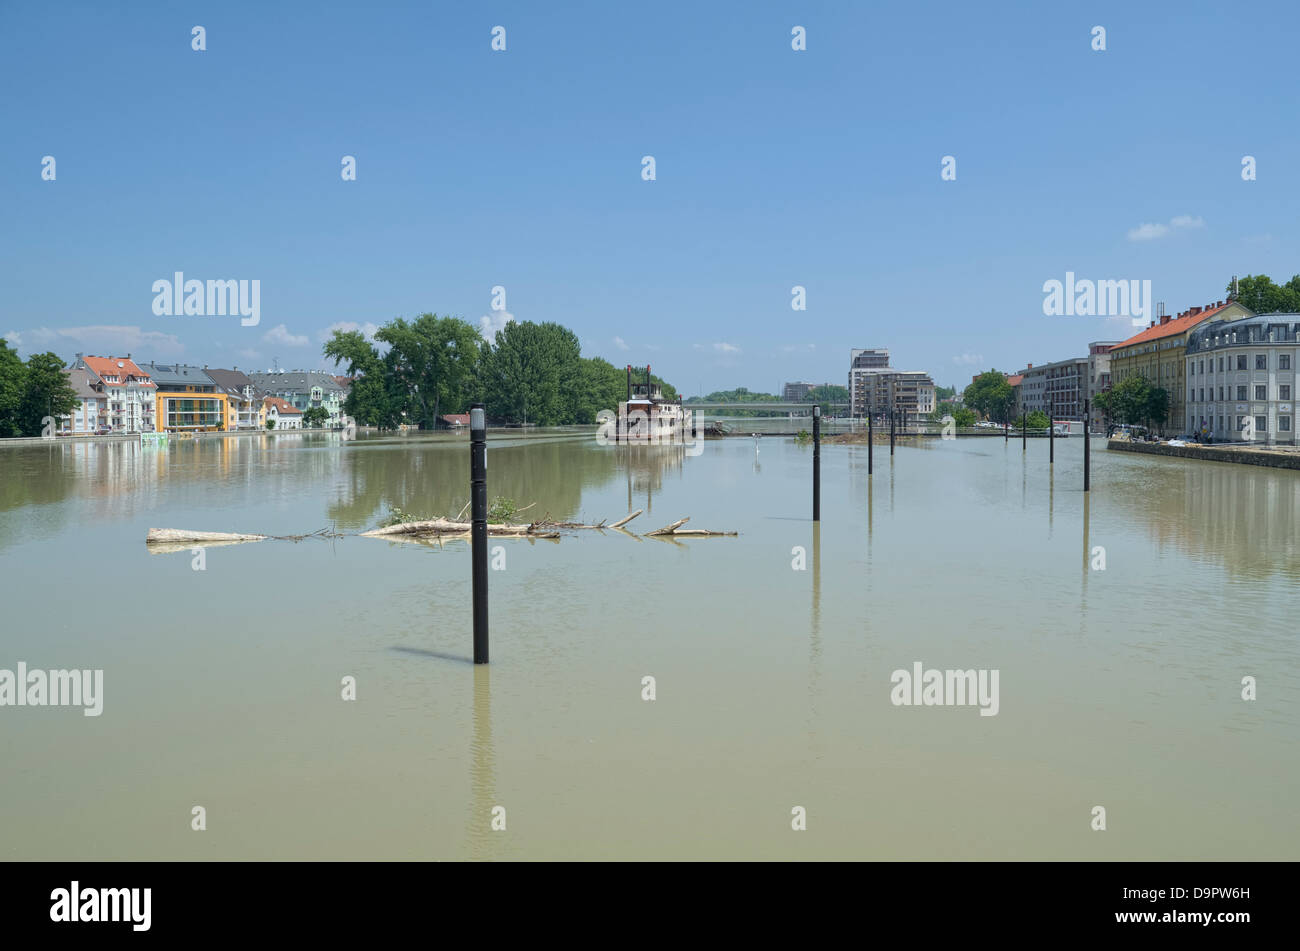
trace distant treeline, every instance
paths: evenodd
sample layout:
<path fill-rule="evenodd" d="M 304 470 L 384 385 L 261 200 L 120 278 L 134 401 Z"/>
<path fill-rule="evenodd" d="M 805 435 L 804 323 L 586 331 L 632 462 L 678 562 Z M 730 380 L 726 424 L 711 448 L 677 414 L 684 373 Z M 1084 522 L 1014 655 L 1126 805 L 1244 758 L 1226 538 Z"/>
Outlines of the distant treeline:
<path fill-rule="evenodd" d="M 778 395 L 767 393 L 754 393 L 745 388 L 724 391 L 715 391 L 703 397 L 694 397 L 684 400 L 685 403 L 768 403 L 791 402 Z M 831 402 L 847 403 L 850 396 L 846 387 L 834 385 L 815 386 L 804 399 L 798 402 L 806 402 L 810 405 L 818 403 L 822 404 L 823 413 L 827 413 Z M 718 415 L 749 417 L 764 415 L 769 415 L 771 411 L 736 409 L 710 411 Z"/>
<path fill-rule="evenodd" d="M 392 429 L 403 423 L 431 429 L 440 415 L 468 412 L 470 403 L 482 401 L 492 423 L 527 423 L 545 426 L 594 423 L 599 410 L 617 411 L 618 403 L 626 399 L 626 371 L 600 358 L 583 358 L 575 332 L 556 323 L 510 322 L 490 342 L 483 340 L 475 326 L 461 319 L 425 313 L 412 320 L 396 319 L 380 327 L 371 343 L 360 331 L 335 331 L 323 351 L 353 378 L 343 410 L 360 424 Z M 676 388 L 654 375 L 666 398 L 676 399 Z"/>

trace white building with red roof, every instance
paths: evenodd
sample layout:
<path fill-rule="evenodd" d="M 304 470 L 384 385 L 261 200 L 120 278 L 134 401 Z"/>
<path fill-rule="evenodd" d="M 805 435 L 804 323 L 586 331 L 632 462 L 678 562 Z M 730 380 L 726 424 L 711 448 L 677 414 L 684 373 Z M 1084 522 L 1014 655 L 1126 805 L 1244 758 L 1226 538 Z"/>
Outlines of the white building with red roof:
<path fill-rule="evenodd" d="M 133 362 L 129 354 L 125 357 L 105 357 L 77 354 L 73 369 L 86 371 L 90 388 L 104 395 L 105 410 L 102 416 L 103 427 L 113 433 L 155 432 L 155 395 L 157 387 L 148 374 Z"/>

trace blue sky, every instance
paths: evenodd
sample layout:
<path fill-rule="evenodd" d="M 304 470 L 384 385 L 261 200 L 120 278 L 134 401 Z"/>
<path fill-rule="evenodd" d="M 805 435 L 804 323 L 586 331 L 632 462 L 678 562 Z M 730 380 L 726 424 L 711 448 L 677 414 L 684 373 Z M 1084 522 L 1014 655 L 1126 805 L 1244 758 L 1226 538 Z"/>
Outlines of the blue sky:
<path fill-rule="evenodd" d="M 711 3 L 260 4 L 225 3 L 0 3 L 0 280 L 0 331 L 24 354 L 51 349 L 70 360 L 77 351 L 245 368 L 326 366 L 319 349 L 331 325 L 369 325 L 430 310 L 480 323 L 499 284 L 515 320 L 559 321 L 577 332 L 586 355 L 651 366 L 687 394 L 739 386 L 771 391 L 787 380 L 844 382 L 851 347 L 889 347 L 898 367 L 929 370 L 940 383 L 965 382 L 981 368 L 1013 369 L 1085 353 L 1087 342 L 1132 334 L 1129 319 L 1043 316 L 1043 282 L 1055 278 L 1146 279 L 1171 312 L 1222 298 L 1231 274 L 1266 273 L 1282 282 L 1300 270 L 1295 237 L 1300 149 L 1293 56 L 1300 15 L 1293 4 L 1253 4 L 1247 16 L 1213 3 L 1067 3 L 979 4 Z M 151 284 L 179 270 L 188 278 L 261 280 L 260 325 L 243 327 L 237 317 L 155 317 Z M 807 311 L 791 310 L 791 286 L 807 287 Z M 356 156 L 357 181 L 340 179 L 342 156 Z M 957 158 L 957 180 L 941 181 L 942 156 Z M 657 180 L 641 180 L 641 156 L 655 156 Z M 1256 157 L 1258 180 L 1242 181 L 1242 156 Z M 506 27 L 506 51 L 490 50 L 493 26 Z M 205 27 L 207 51 L 191 50 L 192 26 Z M 807 50 L 791 50 L 793 26 L 807 28 Z M 1093 26 L 1106 27 L 1106 51 L 1091 50 Z M 43 156 L 55 156 L 57 180 L 41 180 Z"/>

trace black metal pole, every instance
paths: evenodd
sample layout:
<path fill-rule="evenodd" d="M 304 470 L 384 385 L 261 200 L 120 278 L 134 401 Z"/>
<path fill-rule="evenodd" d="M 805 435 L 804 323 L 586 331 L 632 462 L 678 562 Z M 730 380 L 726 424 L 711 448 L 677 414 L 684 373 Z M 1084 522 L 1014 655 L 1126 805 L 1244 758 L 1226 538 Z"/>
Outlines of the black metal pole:
<path fill-rule="evenodd" d="M 890 450 L 891 458 L 894 454 L 895 444 L 895 420 L 893 408 L 891 406 L 890 411 Z"/>
<path fill-rule="evenodd" d="M 872 423 L 873 415 L 869 410 L 868 415 L 868 474 L 871 475 L 873 471 L 873 427 Z"/>
<path fill-rule="evenodd" d="M 486 431 L 484 403 L 472 403 L 470 416 L 471 436 L 471 520 L 473 629 L 474 664 L 487 664 L 489 660 L 487 493 L 486 482 Z"/>
<path fill-rule="evenodd" d="M 1022 411 L 1022 451 L 1027 450 L 1027 414 Z"/>
<path fill-rule="evenodd" d="M 1089 409 L 1088 400 L 1084 400 L 1084 425 L 1083 429 L 1084 447 L 1084 485 L 1083 489 L 1085 493 L 1090 492 L 1090 436 L 1088 423 Z"/>
<path fill-rule="evenodd" d="M 820 470 L 821 408 L 819 404 L 813 407 L 813 522 L 820 522 Z"/>
<path fill-rule="evenodd" d="M 1049 465 L 1054 465 L 1054 423 L 1049 412 L 1049 427 Z"/>

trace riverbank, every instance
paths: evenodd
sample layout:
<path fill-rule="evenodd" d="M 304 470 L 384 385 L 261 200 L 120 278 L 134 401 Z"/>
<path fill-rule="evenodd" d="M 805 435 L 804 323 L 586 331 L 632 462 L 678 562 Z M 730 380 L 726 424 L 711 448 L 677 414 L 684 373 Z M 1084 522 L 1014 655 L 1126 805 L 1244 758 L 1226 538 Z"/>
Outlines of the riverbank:
<path fill-rule="evenodd" d="M 1173 446 L 1162 443 L 1147 443 L 1110 439 L 1106 447 L 1111 450 L 1230 463 L 1300 470 L 1300 452 L 1285 447 L 1269 448 L 1250 448 L 1231 446 L 1211 446 L 1197 445 Z"/>

